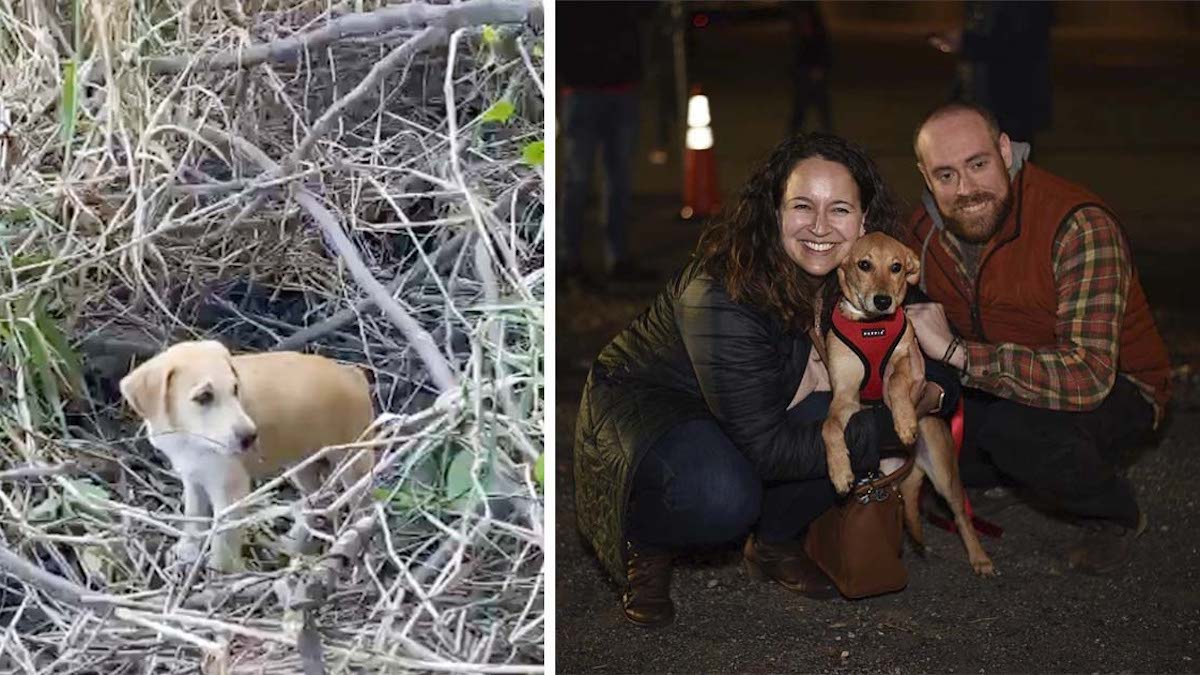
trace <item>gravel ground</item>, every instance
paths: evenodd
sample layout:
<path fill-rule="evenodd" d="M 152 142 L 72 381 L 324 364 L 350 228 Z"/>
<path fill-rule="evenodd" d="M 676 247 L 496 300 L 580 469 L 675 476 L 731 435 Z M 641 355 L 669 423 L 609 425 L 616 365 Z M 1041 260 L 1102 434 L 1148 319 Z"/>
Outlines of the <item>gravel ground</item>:
<path fill-rule="evenodd" d="M 1200 524 L 1197 510 L 1200 494 L 1191 478 L 1200 472 L 1200 406 L 1177 407 L 1161 442 L 1130 468 L 1151 525 L 1140 539 L 1130 567 L 1114 577 L 1094 578 L 1066 572 L 1062 558 L 1063 549 L 1080 534 L 1078 528 L 1021 504 L 991 518 L 1005 529 L 1002 538 L 982 538 L 1000 573 L 995 579 L 975 578 L 957 536 L 926 524 L 928 549 L 924 558 L 906 549 L 910 583 L 902 593 L 856 601 L 810 601 L 773 584 L 752 581 L 744 574 L 736 547 L 683 561 L 676 569 L 672 586 L 678 614 L 674 625 L 649 631 L 626 623 L 618 607 L 619 589 L 609 581 L 575 530 L 571 453 L 579 389 L 600 322 L 625 323 L 617 317 L 641 304 L 633 299 L 577 294 L 559 299 L 560 337 L 563 317 L 571 316 L 590 326 L 590 335 L 559 340 L 559 401 L 557 407 L 557 662 L 559 672 L 926 672 L 1200 672 L 1200 552 L 1193 534 Z"/>
<path fill-rule="evenodd" d="M 1170 62 L 1171 49 L 1196 56 L 1198 41 L 1164 47 L 1096 38 L 1094 43 L 1059 44 L 1056 53 L 1056 125 L 1035 147 L 1035 162 L 1090 186 L 1111 202 L 1124 222 L 1145 287 L 1176 365 L 1191 366 L 1191 384 L 1181 387 L 1158 445 L 1147 450 L 1129 470 L 1151 523 L 1126 570 L 1107 578 L 1086 577 L 1066 572 L 1061 555 L 1080 530 L 1021 504 L 992 518 L 1006 530 L 1001 538 L 981 538 L 1000 571 L 995 579 L 974 578 L 957 536 L 926 525 L 929 552 L 923 558 L 908 550 L 909 587 L 897 594 L 857 601 L 810 601 L 773 584 L 752 581 L 742 572 L 737 546 L 680 562 L 672 579 L 677 621 L 653 631 L 627 624 L 619 608 L 619 591 L 582 543 L 575 526 L 572 462 L 574 423 L 586 371 L 599 349 L 643 309 L 694 243 L 698 227 L 676 221 L 675 168 L 638 163 L 632 241 L 643 263 L 662 271 L 657 284 L 558 290 L 556 435 L 557 537 L 556 653 L 558 672 L 1200 672 L 1200 554 L 1196 540 L 1200 494 L 1193 478 L 1200 473 L 1200 315 L 1190 287 L 1200 214 L 1189 182 L 1198 148 L 1193 121 L 1200 116 L 1200 89 L 1191 57 Z M 919 185 L 908 144 L 913 122 L 945 89 L 953 64 L 921 45 L 919 36 L 874 36 L 836 42 L 833 97 L 836 130 L 861 142 L 875 156 L 893 189 L 912 203 Z M 688 64 L 711 96 L 719 177 L 727 202 L 753 162 L 781 138 L 791 96 L 779 61 L 787 56 L 786 31 L 769 26 L 733 27 L 701 39 Z M 1115 48 L 1128 57 L 1122 67 L 1091 65 L 1087 54 Z M 649 119 L 644 119 L 642 159 L 653 135 Z"/>

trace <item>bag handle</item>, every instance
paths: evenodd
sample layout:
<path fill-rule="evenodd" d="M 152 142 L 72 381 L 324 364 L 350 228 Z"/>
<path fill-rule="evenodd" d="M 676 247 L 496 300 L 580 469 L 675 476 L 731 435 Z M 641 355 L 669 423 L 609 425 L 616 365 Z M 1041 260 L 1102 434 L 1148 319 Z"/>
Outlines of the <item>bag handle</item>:
<path fill-rule="evenodd" d="M 905 461 L 899 469 L 886 475 L 866 481 L 855 487 L 851 494 L 856 499 L 870 498 L 871 493 L 885 490 L 904 478 L 910 473 L 915 461 L 915 453 L 907 453 Z"/>

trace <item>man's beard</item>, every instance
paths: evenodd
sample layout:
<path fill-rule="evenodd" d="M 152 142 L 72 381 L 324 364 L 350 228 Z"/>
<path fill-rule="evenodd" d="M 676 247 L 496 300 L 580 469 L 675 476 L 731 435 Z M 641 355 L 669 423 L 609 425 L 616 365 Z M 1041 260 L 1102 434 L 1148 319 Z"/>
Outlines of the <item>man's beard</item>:
<path fill-rule="evenodd" d="M 972 215 L 959 217 L 942 212 L 942 218 L 948 230 L 960 239 L 973 244 L 980 244 L 988 241 L 1004 222 L 1012 208 L 1012 191 L 1010 188 L 1001 199 L 988 192 L 979 192 L 956 199 L 953 208 L 954 214 L 959 214 L 962 208 L 982 203 L 989 203 L 988 207 Z"/>

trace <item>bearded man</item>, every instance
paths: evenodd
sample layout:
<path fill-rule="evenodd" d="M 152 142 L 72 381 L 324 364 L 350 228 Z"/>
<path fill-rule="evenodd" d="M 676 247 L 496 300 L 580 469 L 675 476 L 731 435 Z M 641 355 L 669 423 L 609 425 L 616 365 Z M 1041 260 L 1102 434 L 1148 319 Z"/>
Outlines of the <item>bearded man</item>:
<path fill-rule="evenodd" d="M 908 308 L 923 351 L 960 371 L 964 385 L 965 439 L 960 464 L 968 487 L 1010 486 L 1020 494 L 1060 509 L 1084 525 L 1083 536 L 1067 550 L 1068 568 L 1099 575 L 1123 567 L 1147 522 L 1130 483 L 1119 468 L 1127 453 L 1153 438 L 1170 397 L 1168 357 L 1133 265 L 1127 241 L 1113 212 L 1094 194 L 1027 161 L 1028 145 L 1012 142 L 985 108 L 954 102 L 935 109 L 920 124 L 913 139 L 917 165 L 928 189 L 902 235 L 921 258 L 921 285 L 933 302 Z"/>

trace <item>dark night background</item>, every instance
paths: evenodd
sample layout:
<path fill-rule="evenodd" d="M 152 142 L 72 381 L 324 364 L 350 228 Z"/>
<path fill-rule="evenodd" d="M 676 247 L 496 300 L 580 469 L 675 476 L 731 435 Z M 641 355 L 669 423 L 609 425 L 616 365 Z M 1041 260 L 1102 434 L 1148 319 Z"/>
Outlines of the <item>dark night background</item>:
<path fill-rule="evenodd" d="M 575 531 L 572 449 L 579 395 L 592 360 L 605 343 L 644 308 L 670 274 L 686 260 L 701 223 L 680 220 L 681 144 L 677 132 L 668 137 L 666 165 L 652 164 L 662 87 L 671 88 L 671 47 L 647 24 L 640 25 L 650 80 L 642 83 L 640 135 L 634 158 L 634 201 L 629 225 L 632 250 L 640 264 L 655 271 L 655 282 L 591 281 L 557 287 L 557 532 L 557 663 L 559 672 L 777 672 L 781 671 L 1200 672 L 1200 557 L 1196 541 L 1200 436 L 1200 314 L 1194 273 L 1200 269 L 1200 212 L 1195 189 L 1200 105 L 1200 3 L 1056 2 L 1052 42 L 1053 124 L 1034 138 L 1033 162 L 1095 191 L 1114 208 L 1129 237 L 1141 278 L 1179 376 L 1172 411 L 1158 445 L 1147 450 L 1129 470 L 1151 522 L 1128 569 L 1112 577 L 1088 578 L 1067 573 L 1060 557 L 1077 528 L 1019 505 L 994 518 L 1006 531 L 1002 539 L 982 538 L 1001 575 L 992 581 L 973 578 L 957 536 L 926 526 L 932 549 L 925 559 L 906 551 L 911 583 L 903 593 L 861 601 L 817 603 L 745 577 L 732 550 L 685 561 L 675 568 L 673 592 L 679 613 L 673 625 L 652 632 L 626 624 L 619 608 L 619 590 L 606 577 Z M 923 112 L 948 96 L 957 59 L 930 46 L 924 37 L 962 22 L 963 3 L 821 3 L 834 49 L 830 81 L 834 131 L 863 144 L 878 162 L 897 197 L 911 206 L 922 187 L 911 150 L 912 131 Z M 750 170 L 787 131 L 792 104 L 792 38 L 778 3 L 683 3 L 688 84 L 702 84 L 710 98 L 717 170 L 723 204 L 731 201 Z M 591 208 L 586 251 L 600 251 L 596 208 Z M 597 252 L 588 259 L 589 270 L 600 271 Z"/>

